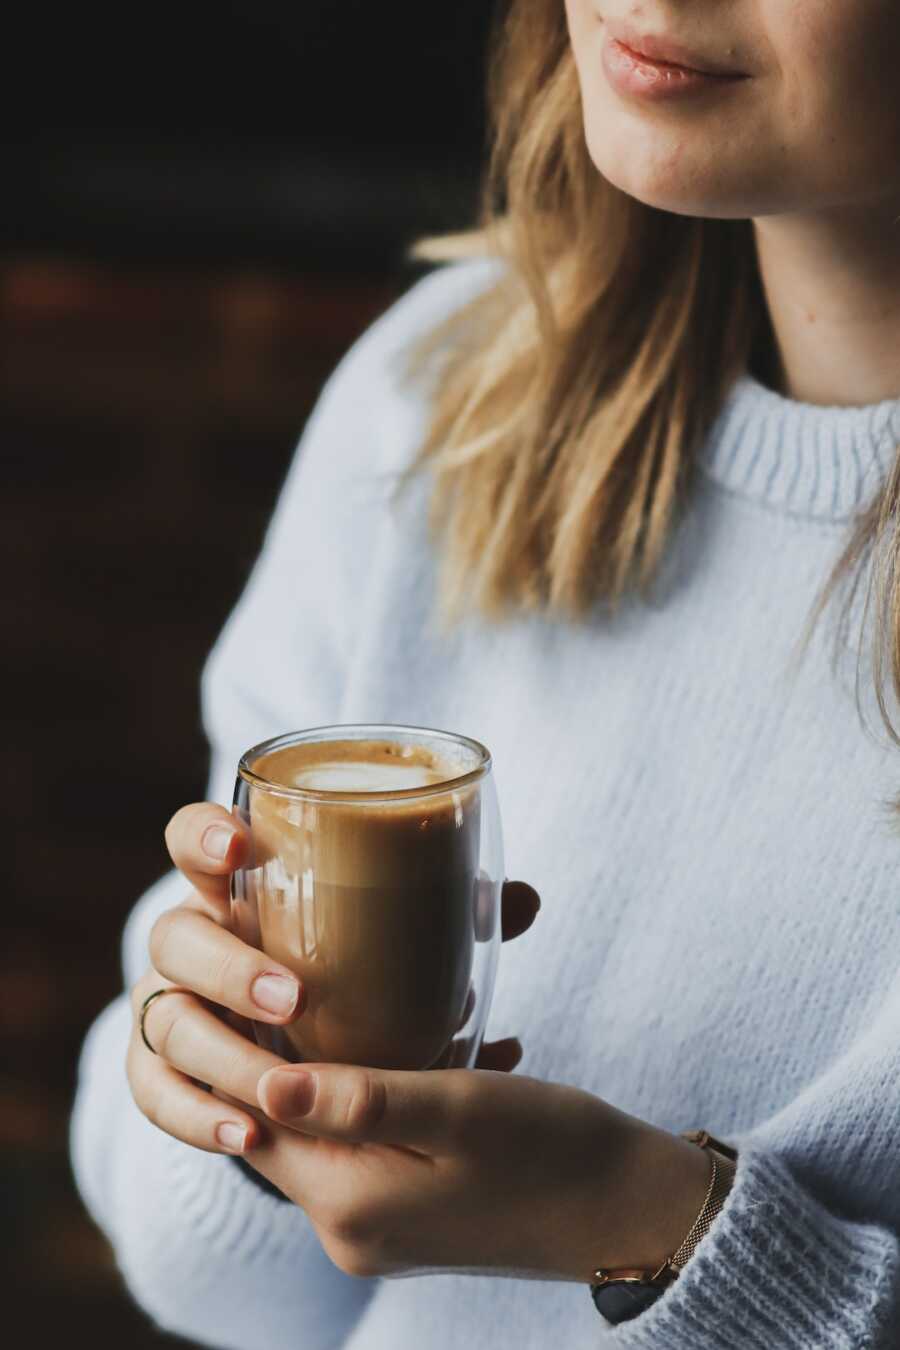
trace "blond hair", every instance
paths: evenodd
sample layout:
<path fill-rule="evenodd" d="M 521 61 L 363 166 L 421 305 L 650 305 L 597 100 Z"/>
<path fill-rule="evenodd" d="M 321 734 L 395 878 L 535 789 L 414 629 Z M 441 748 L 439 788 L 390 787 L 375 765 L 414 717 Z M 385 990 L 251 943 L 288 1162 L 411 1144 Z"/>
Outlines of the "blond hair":
<path fill-rule="evenodd" d="M 617 189 L 594 168 L 585 143 L 578 80 L 560 0 L 514 0 L 495 30 L 489 89 L 491 145 L 479 228 L 466 235 L 421 241 L 414 253 L 433 262 L 486 254 L 505 260 L 496 282 L 424 340 L 413 355 L 412 368 L 419 373 L 439 361 L 428 432 L 410 472 L 432 468 L 431 523 L 441 550 L 439 613 L 450 623 L 471 606 L 489 617 L 535 608 L 577 619 L 599 604 L 612 610 L 629 589 L 649 590 L 690 487 L 693 458 L 737 373 L 755 359 L 760 369 L 774 351 L 773 333 L 759 275 L 752 221 L 686 217 L 650 207 Z M 887 669 L 894 689 L 900 695 L 900 538 L 895 525 L 900 487 L 900 459 L 889 480 L 858 520 L 814 607 L 806 637 L 828 600 L 847 581 L 855 592 L 865 560 L 876 555 L 869 598 L 877 615 L 875 663 L 879 708 L 895 741 L 885 691 Z"/>

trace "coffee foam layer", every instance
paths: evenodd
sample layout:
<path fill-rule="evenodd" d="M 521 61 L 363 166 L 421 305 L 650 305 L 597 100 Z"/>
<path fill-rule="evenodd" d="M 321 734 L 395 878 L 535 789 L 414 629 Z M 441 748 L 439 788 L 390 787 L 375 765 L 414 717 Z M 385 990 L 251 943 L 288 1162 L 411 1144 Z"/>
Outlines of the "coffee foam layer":
<path fill-rule="evenodd" d="M 297 771 L 288 785 L 313 790 L 364 792 L 391 791 L 429 786 L 444 780 L 445 775 L 431 770 L 424 766 L 395 763 L 375 764 L 369 761 L 345 761 L 341 762 L 326 762 Z"/>
<path fill-rule="evenodd" d="M 285 787 L 310 790 L 370 793 L 389 792 L 429 787 L 452 780 L 472 770 L 477 764 L 477 758 L 466 747 L 460 747 L 458 753 L 439 753 L 429 745 L 394 741 L 349 739 L 323 742 L 296 743 L 265 754 L 253 763 L 253 770 L 271 782 Z"/>

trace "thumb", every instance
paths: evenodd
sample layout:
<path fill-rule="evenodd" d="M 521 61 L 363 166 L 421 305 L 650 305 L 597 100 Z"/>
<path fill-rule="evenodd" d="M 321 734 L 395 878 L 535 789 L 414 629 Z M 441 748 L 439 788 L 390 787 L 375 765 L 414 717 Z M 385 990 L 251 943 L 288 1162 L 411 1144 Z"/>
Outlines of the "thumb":
<path fill-rule="evenodd" d="M 461 1112 L 465 1110 L 472 1097 L 466 1083 L 480 1076 L 466 1070 L 448 1070 L 437 1072 L 389 1071 L 350 1065 L 308 1064 L 276 1066 L 262 1075 L 257 1086 L 258 1101 L 269 1118 L 303 1133 L 351 1142 L 376 1142 L 411 1147 L 427 1152 L 438 1150 L 453 1134 Z"/>

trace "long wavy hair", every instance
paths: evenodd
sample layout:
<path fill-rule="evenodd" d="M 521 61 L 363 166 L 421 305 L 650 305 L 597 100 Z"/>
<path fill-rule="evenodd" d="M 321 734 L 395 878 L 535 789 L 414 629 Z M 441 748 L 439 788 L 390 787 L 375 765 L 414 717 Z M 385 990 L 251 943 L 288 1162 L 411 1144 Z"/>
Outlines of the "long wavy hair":
<path fill-rule="evenodd" d="M 613 609 L 628 590 L 649 591 L 691 484 L 693 458 L 736 375 L 747 365 L 765 380 L 772 379 L 775 342 L 759 273 L 752 221 L 687 217 L 653 208 L 620 191 L 597 171 L 586 149 L 579 87 L 562 0 L 511 0 L 495 23 L 489 81 L 490 145 L 479 227 L 466 235 L 419 241 L 415 255 L 435 262 L 489 254 L 505 261 L 494 283 L 418 345 L 411 369 L 435 373 L 429 430 L 409 474 L 429 464 L 434 474 L 429 518 L 441 553 L 439 612 L 446 624 L 473 607 L 490 618 L 530 608 L 578 619 L 598 605 Z M 863 572 L 868 576 L 866 614 L 875 613 L 873 660 L 879 708 L 891 737 L 900 745 L 887 708 L 887 684 L 900 696 L 900 534 L 897 527 L 900 455 L 886 483 L 858 519 L 810 615 L 806 637 L 836 591 L 846 592 L 848 612 Z"/>

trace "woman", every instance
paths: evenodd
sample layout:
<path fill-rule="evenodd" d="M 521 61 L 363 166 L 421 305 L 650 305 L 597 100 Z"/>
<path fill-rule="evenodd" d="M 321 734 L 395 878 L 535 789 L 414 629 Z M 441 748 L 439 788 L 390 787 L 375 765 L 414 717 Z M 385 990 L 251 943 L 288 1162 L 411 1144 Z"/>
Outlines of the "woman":
<path fill-rule="evenodd" d="M 73 1130 L 76 1175 L 136 1298 L 160 1324 L 209 1345 L 242 1347 L 626 1346 L 702 1350 L 896 1345 L 898 1337 L 900 1042 L 896 880 L 900 843 L 884 803 L 897 794 L 898 760 L 889 736 L 868 735 L 900 686 L 900 582 L 896 576 L 900 425 L 900 104 L 893 75 L 900 55 L 900 20 L 891 0 L 688 2 L 654 7 L 607 0 L 519 0 L 501 32 L 493 93 L 497 134 L 484 233 L 463 243 L 481 258 L 436 270 L 375 324 L 337 369 L 308 426 L 255 572 L 205 671 L 204 703 L 213 756 L 208 802 L 176 812 L 166 835 L 176 870 L 139 902 L 125 932 L 126 994 L 101 1015 L 86 1044 Z M 544 897 L 536 928 L 504 951 L 484 1066 L 496 1072 L 378 1073 L 348 1066 L 282 1067 L 225 1021 L 225 1010 L 278 1022 L 304 1015 L 297 983 L 227 931 L 227 883 L 246 842 L 224 806 L 240 751 L 289 727 L 369 719 L 444 726 L 480 737 L 494 752 L 512 874 L 503 898 L 506 935 L 524 931 Z M 601 1272 L 629 1267 L 660 1275 L 632 1304 L 603 1301 Z M 712 1131 L 722 1152 L 680 1137 L 689 1127 Z"/>

